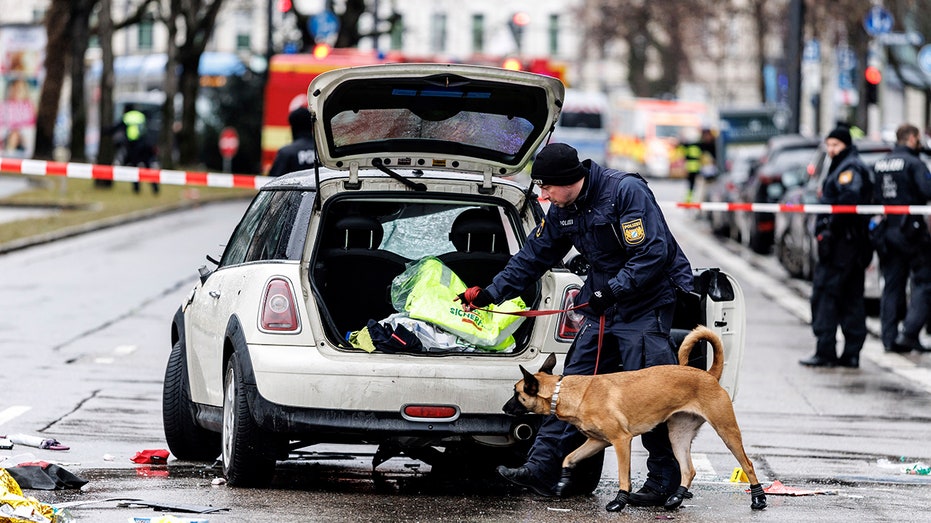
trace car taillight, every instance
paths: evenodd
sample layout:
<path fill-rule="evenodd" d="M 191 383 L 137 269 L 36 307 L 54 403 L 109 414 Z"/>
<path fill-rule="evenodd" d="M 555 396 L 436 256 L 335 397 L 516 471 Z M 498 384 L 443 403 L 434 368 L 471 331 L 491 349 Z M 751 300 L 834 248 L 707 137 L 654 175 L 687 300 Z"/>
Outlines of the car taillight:
<path fill-rule="evenodd" d="M 559 341 L 572 342 L 579 331 L 584 321 L 584 317 L 581 313 L 574 311 L 560 313 L 556 336 Z M 580 291 L 579 288 L 572 287 L 567 289 L 564 296 L 561 309 L 566 310 L 576 305 L 575 301 Z"/>
<path fill-rule="evenodd" d="M 299 330 L 295 301 L 291 286 L 287 280 L 280 278 L 273 278 L 267 283 L 262 301 L 262 307 L 260 313 L 260 328 L 265 331 L 282 332 L 293 332 Z"/>

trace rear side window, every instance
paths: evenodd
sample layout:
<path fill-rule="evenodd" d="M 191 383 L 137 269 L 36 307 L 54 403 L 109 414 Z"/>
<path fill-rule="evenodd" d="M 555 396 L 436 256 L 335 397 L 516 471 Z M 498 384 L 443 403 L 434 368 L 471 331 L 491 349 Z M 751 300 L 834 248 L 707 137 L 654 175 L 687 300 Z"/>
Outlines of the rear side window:
<path fill-rule="evenodd" d="M 302 211 L 302 204 L 306 201 L 309 209 L 313 193 L 302 191 L 266 191 L 260 193 L 254 200 L 234 232 L 221 260 L 221 267 L 256 261 L 299 258 L 302 245 L 295 245 L 297 237 L 303 238 L 306 231 L 309 214 Z"/>

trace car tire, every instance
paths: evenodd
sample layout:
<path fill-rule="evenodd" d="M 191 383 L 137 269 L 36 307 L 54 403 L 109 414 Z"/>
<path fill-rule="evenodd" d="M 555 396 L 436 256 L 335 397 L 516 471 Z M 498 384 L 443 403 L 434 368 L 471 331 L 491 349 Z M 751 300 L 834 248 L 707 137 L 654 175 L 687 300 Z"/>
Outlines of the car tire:
<path fill-rule="evenodd" d="M 222 419 L 222 449 L 223 471 L 230 486 L 264 487 L 269 485 L 274 474 L 276 461 L 272 452 L 275 447 L 271 437 L 256 424 L 250 412 L 243 380 L 242 367 L 238 356 L 235 352 L 229 359 L 224 374 L 224 393 Z"/>
<path fill-rule="evenodd" d="M 163 426 L 168 448 L 177 459 L 195 461 L 208 461 L 216 459 L 220 454 L 220 434 L 201 427 L 197 424 L 194 405 L 191 399 L 185 346 L 183 339 L 179 339 L 172 348 L 166 369 L 163 388 L 163 400 L 162 404 Z"/>

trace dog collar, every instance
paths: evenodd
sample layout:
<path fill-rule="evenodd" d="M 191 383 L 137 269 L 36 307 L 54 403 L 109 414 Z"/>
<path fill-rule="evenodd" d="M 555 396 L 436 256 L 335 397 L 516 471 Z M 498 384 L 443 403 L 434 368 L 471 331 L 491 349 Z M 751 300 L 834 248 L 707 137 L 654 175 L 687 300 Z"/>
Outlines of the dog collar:
<path fill-rule="evenodd" d="M 560 376 L 555 386 L 553 394 L 551 400 L 550 404 L 551 410 L 551 414 L 555 415 L 556 407 L 561 386 L 561 381 L 564 376 Z"/>

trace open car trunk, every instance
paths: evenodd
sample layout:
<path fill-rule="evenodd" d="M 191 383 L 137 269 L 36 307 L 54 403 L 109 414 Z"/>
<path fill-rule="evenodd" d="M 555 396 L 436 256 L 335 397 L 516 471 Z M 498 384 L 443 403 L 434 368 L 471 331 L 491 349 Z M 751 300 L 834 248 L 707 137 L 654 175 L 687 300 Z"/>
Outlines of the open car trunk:
<path fill-rule="evenodd" d="M 533 320 L 498 314 L 486 314 L 481 318 L 465 316 L 455 319 L 456 325 L 466 328 L 488 327 L 481 322 L 514 323 L 506 328 L 513 331 L 513 342 L 484 346 L 465 335 L 458 335 L 454 324 L 432 321 L 432 315 L 462 315 L 461 306 L 452 297 L 471 286 L 487 286 L 518 250 L 525 233 L 521 230 L 516 208 L 499 200 L 454 198 L 436 195 L 386 193 L 344 194 L 330 199 L 325 204 L 310 272 L 311 283 L 325 321 L 327 336 L 334 345 L 349 350 L 360 350 L 354 338 L 373 321 L 396 328 L 399 321 L 407 330 L 421 334 L 417 329 L 439 329 L 438 338 L 417 335 L 424 345 L 420 348 L 390 347 L 375 343 L 378 352 L 401 352 L 413 354 L 494 354 L 519 352 L 526 346 Z M 418 300 L 427 303 L 416 311 L 405 305 L 405 297 L 414 278 L 427 278 L 417 271 L 427 259 L 451 271 L 424 283 L 431 294 Z M 523 308 L 532 308 L 539 300 L 539 284 L 522 295 Z M 459 342 L 453 342 L 442 334 L 452 334 Z"/>

